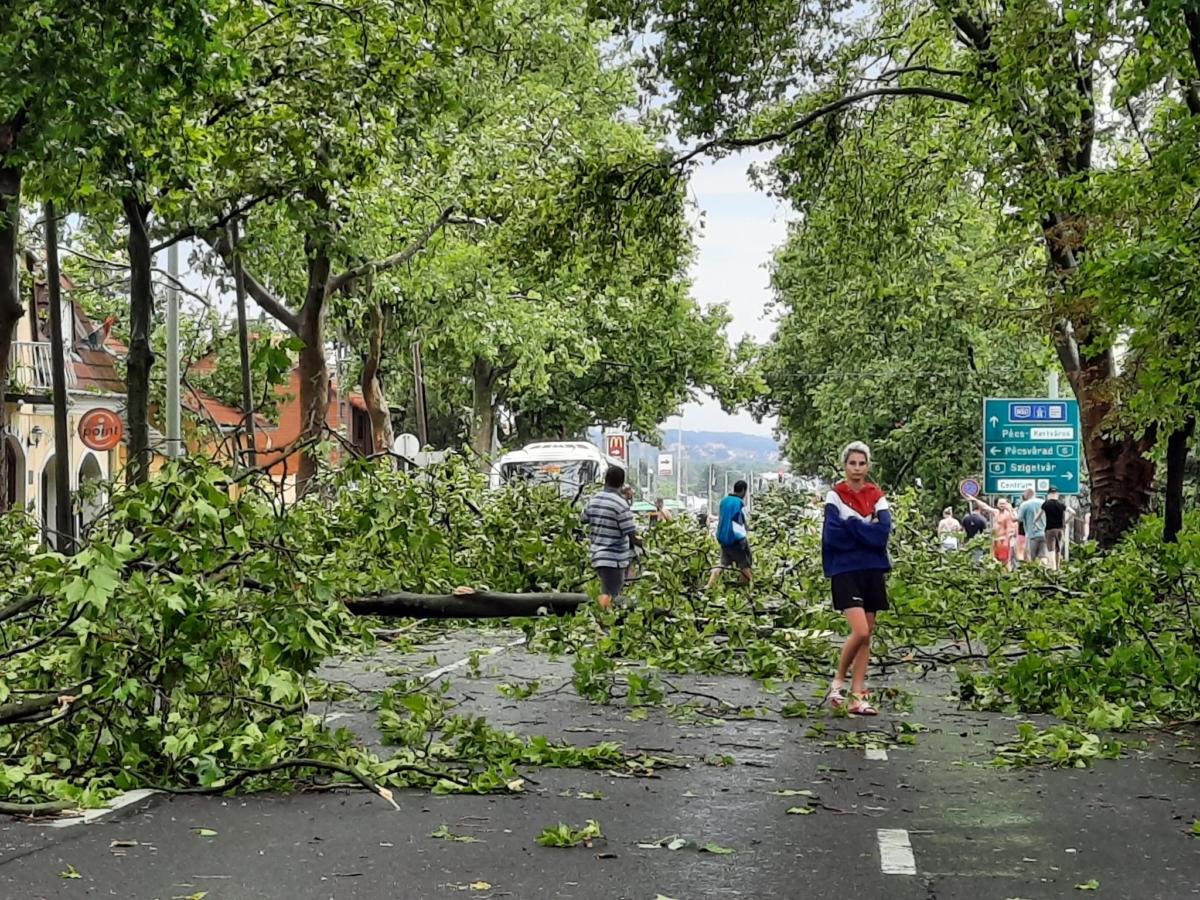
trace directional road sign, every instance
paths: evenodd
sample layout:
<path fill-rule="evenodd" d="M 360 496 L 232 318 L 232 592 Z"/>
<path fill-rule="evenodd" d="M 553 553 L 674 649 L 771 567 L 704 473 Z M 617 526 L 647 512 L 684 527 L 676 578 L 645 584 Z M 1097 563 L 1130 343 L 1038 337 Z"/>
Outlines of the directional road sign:
<path fill-rule="evenodd" d="M 985 398 L 983 407 L 984 491 L 989 494 L 1011 494 L 1030 488 L 1043 492 L 1053 486 L 1063 493 L 1072 494 L 1079 491 L 1080 463 L 1080 436 L 1078 402 L 1074 399 L 1027 399 Z"/>

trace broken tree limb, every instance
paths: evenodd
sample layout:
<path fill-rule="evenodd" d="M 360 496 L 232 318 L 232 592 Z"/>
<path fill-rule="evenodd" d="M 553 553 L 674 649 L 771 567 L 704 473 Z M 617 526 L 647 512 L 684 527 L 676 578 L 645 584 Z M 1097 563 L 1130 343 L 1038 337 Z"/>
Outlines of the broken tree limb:
<path fill-rule="evenodd" d="M 407 617 L 428 619 L 529 617 L 544 614 L 569 615 L 590 599 L 583 593 L 495 593 L 484 590 L 450 594 L 421 594 L 406 592 L 397 592 L 347 601 L 346 606 L 354 615 L 373 615 L 387 617 Z"/>

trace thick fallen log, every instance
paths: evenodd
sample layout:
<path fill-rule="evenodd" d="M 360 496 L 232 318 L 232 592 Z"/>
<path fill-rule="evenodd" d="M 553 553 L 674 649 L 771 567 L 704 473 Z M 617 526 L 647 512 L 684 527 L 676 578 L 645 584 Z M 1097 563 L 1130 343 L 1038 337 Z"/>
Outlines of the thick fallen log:
<path fill-rule="evenodd" d="M 429 619 L 526 617 L 551 614 L 568 616 L 590 599 L 586 593 L 497 593 L 482 591 L 438 595 L 397 592 L 347 601 L 346 606 L 353 614 L 362 616 L 405 617 Z"/>

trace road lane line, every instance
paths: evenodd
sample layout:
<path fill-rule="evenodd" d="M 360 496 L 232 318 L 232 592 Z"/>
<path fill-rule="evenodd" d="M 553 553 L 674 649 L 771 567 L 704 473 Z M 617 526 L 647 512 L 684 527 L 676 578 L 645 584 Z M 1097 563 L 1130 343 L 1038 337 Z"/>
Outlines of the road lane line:
<path fill-rule="evenodd" d="M 470 664 L 471 654 L 461 659 L 421 675 L 419 682 L 428 683 L 444 675 L 462 668 Z M 523 636 L 508 643 L 492 647 L 477 655 L 481 658 L 495 655 L 509 649 L 526 644 L 527 637 Z"/>
<path fill-rule="evenodd" d="M 880 761 L 886 761 L 889 759 L 886 749 L 880 748 L 865 748 L 865 757 L 867 760 Z"/>
<path fill-rule="evenodd" d="M 907 831 L 903 829 L 878 829 L 877 834 L 880 853 L 881 867 L 884 874 L 901 875 L 916 875 L 915 860 Z"/>
<path fill-rule="evenodd" d="M 125 793 L 111 799 L 105 807 L 85 810 L 81 815 L 52 821 L 43 824 L 47 827 L 60 829 L 73 826 L 90 824 L 111 813 L 160 793 L 151 789 L 137 789 Z"/>

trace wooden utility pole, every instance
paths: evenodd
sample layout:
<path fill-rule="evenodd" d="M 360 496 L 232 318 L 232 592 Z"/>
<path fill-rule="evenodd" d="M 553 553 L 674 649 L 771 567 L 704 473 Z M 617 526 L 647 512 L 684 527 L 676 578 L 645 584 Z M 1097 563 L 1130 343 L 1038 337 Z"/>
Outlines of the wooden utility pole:
<path fill-rule="evenodd" d="M 423 450 L 428 444 L 428 435 L 426 401 L 423 374 L 423 366 L 420 342 L 415 340 L 412 345 L 413 372 L 414 382 L 414 404 L 416 419 L 417 438 Z"/>
<path fill-rule="evenodd" d="M 69 555 L 74 552 L 74 534 L 70 482 L 71 463 L 70 454 L 71 443 L 67 417 L 68 402 L 64 337 L 56 212 L 52 201 L 45 201 L 44 208 L 48 298 L 50 313 L 53 403 L 54 413 L 54 475 L 56 483 L 55 525 L 56 535 L 54 545 L 61 552 Z"/>

